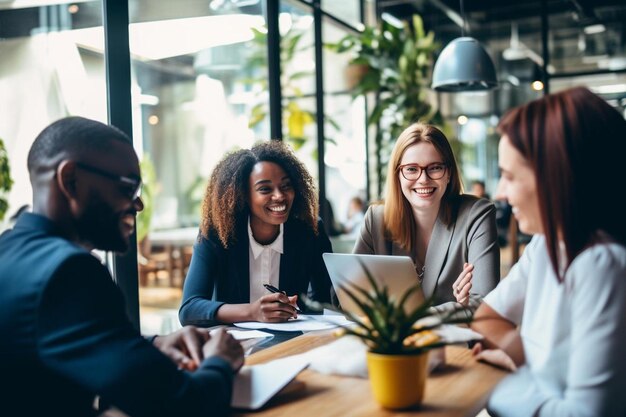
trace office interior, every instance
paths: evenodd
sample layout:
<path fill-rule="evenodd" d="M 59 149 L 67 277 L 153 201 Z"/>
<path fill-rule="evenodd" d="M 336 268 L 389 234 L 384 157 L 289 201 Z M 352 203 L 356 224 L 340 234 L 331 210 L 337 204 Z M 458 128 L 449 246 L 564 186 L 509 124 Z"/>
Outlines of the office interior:
<path fill-rule="evenodd" d="M 626 4 L 621 0 L 522 0 L 515 2 L 485 0 L 179 0 L 172 2 L 151 0 L 0 0 L 0 136 L 7 149 L 14 186 L 4 196 L 10 205 L 0 229 L 11 227 L 13 216 L 32 201 L 25 159 L 34 138 L 47 124 L 63 116 L 78 115 L 114 124 L 131 135 L 142 165 L 145 210 L 137 220 L 136 245 L 125 255 L 103 254 L 126 297 L 130 319 L 145 333 L 166 333 L 179 326 L 176 314 L 199 223 L 201 202 L 210 171 L 227 151 L 250 146 L 257 140 L 287 140 L 317 180 L 323 220 L 338 227 L 348 221 L 349 202 L 354 196 L 371 203 L 381 198 L 384 190 L 375 130 L 385 127 L 367 123 L 377 96 L 353 96 L 349 74 L 350 53 L 339 54 L 325 46 L 383 20 L 399 26 L 419 13 L 426 29 L 434 33 L 440 52 L 449 42 L 463 34 L 476 38 L 485 48 L 496 66 L 498 87 L 485 91 L 443 93 L 425 88 L 429 103 L 440 111 L 453 139 L 466 190 L 474 179 L 484 181 L 489 195 L 494 196 L 498 179 L 496 127 L 500 116 L 511 108 L 547 94 L 580 84 L 589 87 L 626 116 Z M 517 257 L 518 239 L 503 245 L 503 273 Z M 335 251 L 350 252 L 355 237 L 340 233 L 332 238 Z"/>

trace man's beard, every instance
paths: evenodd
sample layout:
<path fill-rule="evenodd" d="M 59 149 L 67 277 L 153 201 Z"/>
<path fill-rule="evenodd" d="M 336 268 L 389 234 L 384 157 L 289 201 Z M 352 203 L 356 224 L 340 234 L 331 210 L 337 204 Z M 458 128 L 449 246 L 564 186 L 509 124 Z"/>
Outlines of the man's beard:
<path fill-rule="evenodd" d="M 126 252 L 129 247 L 129 241 L 122 232 L 120 224 L 123 216 L 129 214 L 136 215 L 136 211 L 133 206 L 127 210 L 115 212 L 94 192 L 89 199 L 89 204 L 85 209 L 82 215 L 77 220 L 77 225 L 80 235 L 81 240 L 88 242 L 96 249 L 107 251 L 122 252 Z"/>

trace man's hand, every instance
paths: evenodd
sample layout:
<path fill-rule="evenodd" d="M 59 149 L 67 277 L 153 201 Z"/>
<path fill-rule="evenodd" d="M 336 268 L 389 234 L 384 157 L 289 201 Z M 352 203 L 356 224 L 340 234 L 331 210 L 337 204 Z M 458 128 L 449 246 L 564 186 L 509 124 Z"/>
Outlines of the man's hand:
<path fill-rule="evenodd" d="M 463 270 L 457 279 L 452 285 L 453 293 L 456 299 L 456 301 L 464 305 L 468 305 L 470 290 L 472 287 L 473 270 L 474 268 L 473 264 L 468 263 L 464 263 L 464 268 Z"/>
<path fill-rule="evenodd" d="M 241 368 L 244 362 L 244 352 L 240 342 L 234 339 L 230 334 L 226 332 L 224 328 L 222 328 L 211 331 L 209 339 L 201 348 L 205 358 L 212 356 L 218 356 L 230 363 L 232 369 L 236 372 Z"/>
<path fill-rule="evenodd" d="M 202 347 L 209 338 L 209 334 L 207 330 L 198 328 L 191 326 L 187 326 L 175 332 L 168 335 L 156 337 L 153 342 L 154 346 L 171 359 L 179 368 L 191 371 L 197 369 L 203 358 L 203 352 Z"/>

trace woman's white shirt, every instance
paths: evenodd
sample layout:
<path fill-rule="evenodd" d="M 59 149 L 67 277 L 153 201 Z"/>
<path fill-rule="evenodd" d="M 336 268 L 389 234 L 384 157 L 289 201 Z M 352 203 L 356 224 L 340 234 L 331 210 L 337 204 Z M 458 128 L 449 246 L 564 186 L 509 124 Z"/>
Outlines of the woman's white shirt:
<path fill-rule="evenodd" d="M 626 324 L 626 247 L 616 244 L 597 244 L 587 249 L 574 259 L 562 283 L 558 283 L 552 268 L 543 236 L 535 236 L 525 249 L 523 255 L 508 276 L 483 300 L 502 316 L 519 325 L 527 364 L 498 384 L 491 397 L 488 406 L 493 415 L 510 416 L 626 416 Z"/>
<path fill-rule="evenodd" d="M 284 251 L 283 242 L 283 224 L 280 224 L 279 236 L 269 245 L 263 245 L 257 242 L 253 236 L 250 224 L 250 220 L 248 220 L 249 248 L 249 285 L 250 303 L 254 302 L 263 296 L 269 294 L 268 290 L 264 288 L 263 284 L 269 284 L 275 287 L 279 288 L 279 280 L 281 255 Z"/>

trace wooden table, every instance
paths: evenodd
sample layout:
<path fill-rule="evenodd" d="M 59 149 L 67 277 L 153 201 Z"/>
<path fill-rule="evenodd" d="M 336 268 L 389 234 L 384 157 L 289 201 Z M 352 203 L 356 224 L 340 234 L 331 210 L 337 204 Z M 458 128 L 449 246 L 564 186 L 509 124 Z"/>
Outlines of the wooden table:
<path fill-rule="evenodd" d="M 488 395 L 499 380 L 506 376 L 505 372 L 474 360 L 469 349 L 457 346 L 447 346 L 446 351 L 446 365 L 428 377 L 423 405 L 410 410 L 396 412 L 382 409 L 373 399 L 370 389 L 369 380 L 365 379 L 326 375 L 309 370 L 303 371 L 296 379 L 304 384 L 302 389 L 290 393 L 280 394 L 268 402 L 263 409 L 254 412 L 233 414 L 237 416 L 307 417 L 392 416 L 475 416 L 484 406 Z M 248 356 L 245 364 L 255 364 L 303 352 L 328 343 L 333 340 L 332 332 L 311 332 Z"/>

